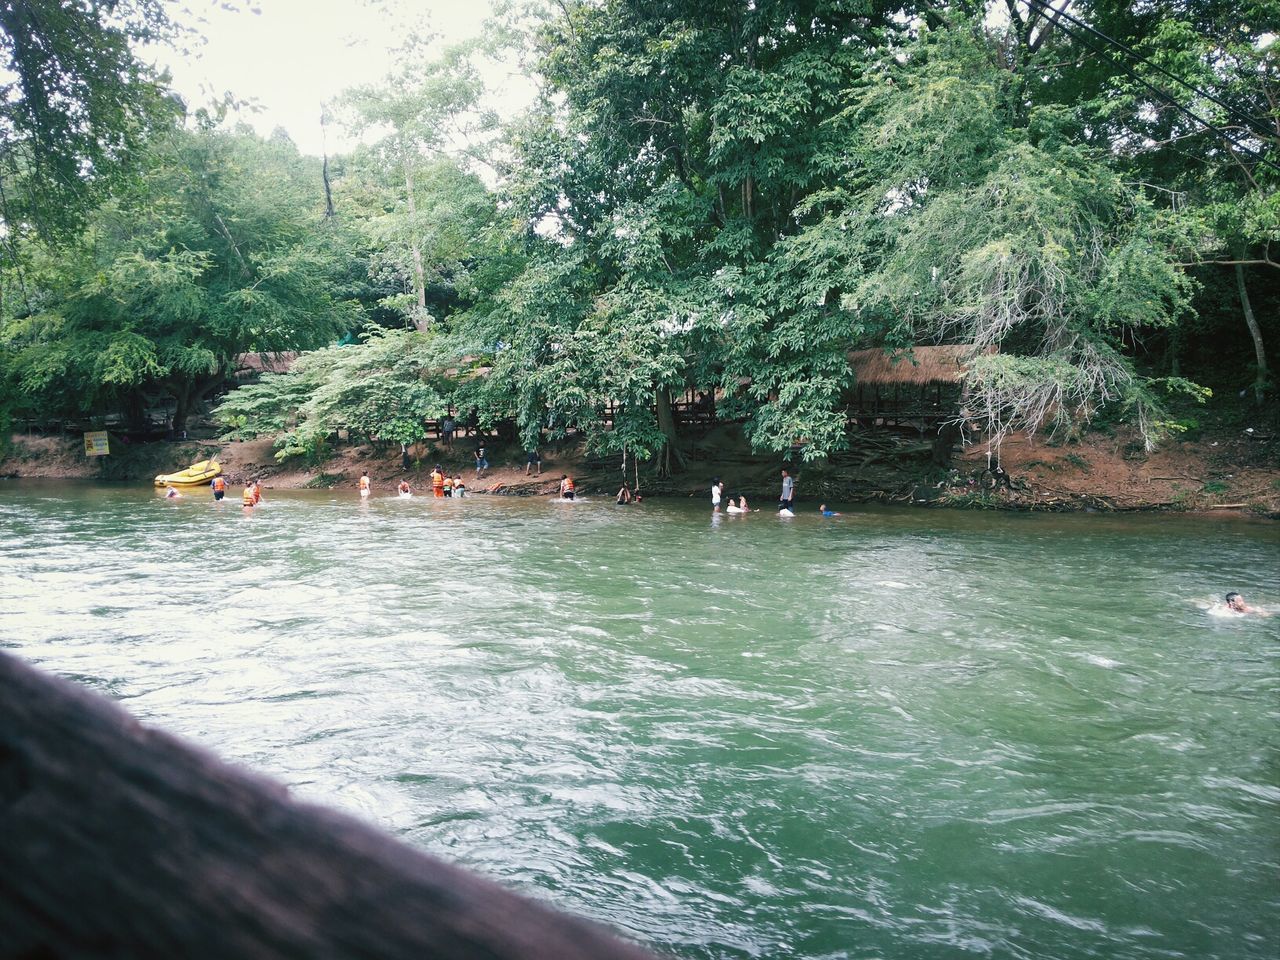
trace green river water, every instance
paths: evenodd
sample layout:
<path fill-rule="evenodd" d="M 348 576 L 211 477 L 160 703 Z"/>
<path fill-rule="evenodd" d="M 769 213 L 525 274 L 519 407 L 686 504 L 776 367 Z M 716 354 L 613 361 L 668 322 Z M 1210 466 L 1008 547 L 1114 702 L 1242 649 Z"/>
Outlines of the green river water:
<path fill-rule="evenodd" d="M 337 806 L 517 890 L 603 922 L 658 951 L 684 958 L 1276 958 L 1280 939 L 1280 618 L 1216 617 L 1198 605 L 1231 588 L 1280 610 L 1280 526 L 1191 518 L 1027 515 L 854 509 L 838 519 L 712 516 L 703 503 L 653 501 L 637 507 L 497 498 L 358 502 L 350 492 L 272 493 L 253 515 L 202 494 L 166 503 L 147 489 L 0 483 L 0 647 L 118 699 L 135 715 L 283 780 L 300 796 Z"/>

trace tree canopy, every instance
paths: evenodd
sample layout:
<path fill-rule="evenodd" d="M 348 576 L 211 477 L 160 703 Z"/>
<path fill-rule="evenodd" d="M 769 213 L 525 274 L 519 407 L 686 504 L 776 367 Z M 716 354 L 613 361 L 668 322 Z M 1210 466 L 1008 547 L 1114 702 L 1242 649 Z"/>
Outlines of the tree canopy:
<path fill-rule="evenodd" d="M 411 37 L 384 82 L 348 92 L 332 109 L 366 144 L 322 170 L 283 139 L 264 140 L 200 120 L 118 124 L 142 150 L 107 152 L 131 172 L 92 202 L 69 234 L 11 233 L 0 347 L 9 395 L 25 408 L 130 409 L 161 392 L 182 410 L 222 384 L 237 351 L 323 348 L 289 373 L 231 395 L 221 411 L 237 434 L 283 432 L 282 451 L 314 452 L 340 428 L 407 443 L 447 407 L 476 407 L 485 422 L 511 421 L 525 444 L 578 428 L 596 449 L 656 458 L 664 469 L 682 456 L 670 399 L 688 388 L 714 395 L 757 448 L 820 459 L 851 442 L 849 351 L 943 343 L 970 350 L 961 418 L 997 443 L 1011 430 L 1072 430 L 1101 412 L 1130 422 L 1150 444 L 1178 423 L 1169 411 L 1210 385 L 1251 386 L 1260 402 L 1271 389 L 1266 354 L 1280 296 L 1271 246 L 1280 224 L 1273 157 L 1280 130 L 1275 7 L 1178 0 L 1150 4 L 1003 2 L 567 0 L 513 8 L 489 41 L 440 50 Z M 484 107 L 483 58 L 523 62 L 541 84 L 535 106 L 500 127 Z M 120 57 L 160 12 L 141 1 L 127 8 Z M 9 139 L 39 152 L 39 135 L 14 124 Z M 163 84 L 134 65 L 126 83 Z M 22 25 L 0 24 L 18 52 Z M 332 205 L 325 204 L 320 180 L 332 176 Z"/>

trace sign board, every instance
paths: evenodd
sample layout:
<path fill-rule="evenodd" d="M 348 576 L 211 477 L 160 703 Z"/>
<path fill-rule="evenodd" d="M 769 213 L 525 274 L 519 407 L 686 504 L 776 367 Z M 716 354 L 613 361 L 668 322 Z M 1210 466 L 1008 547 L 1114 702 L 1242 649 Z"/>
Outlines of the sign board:
<path fill-rule="evenodd" d="M 90 431 L 84 433 L 85 456 L 92 457 L 109 455 L 109 443 L 107 431 Z"/>

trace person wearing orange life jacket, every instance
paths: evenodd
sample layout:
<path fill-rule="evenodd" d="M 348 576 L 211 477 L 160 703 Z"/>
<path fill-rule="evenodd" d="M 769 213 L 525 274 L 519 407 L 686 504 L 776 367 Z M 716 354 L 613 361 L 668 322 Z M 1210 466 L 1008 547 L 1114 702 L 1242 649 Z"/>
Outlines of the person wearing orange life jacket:
<path fill-rule="evenodd" d="M 571 501 L 575 499 L 575 493 L 574 480 L 563 474 L 560 483 L 560 495 L 561 499 Z"/>
<path fill-rule="evenodd" d="M 368 498 L 371 494 L 371 481 L 367 471 L 363 471 L 358 483 L 359 494 L 361 498 Z"/>
<path fill-rule="evenodd" d="M 245 486 L 242 495 L 242 505 L 246 508 L 252 508 L 258 502 L 255 495 L 256 487 L 254 480 L 248 480 Z"/>
<path fill-rule="evenodd" d="M 445 477 L 438 464 L 433 470 L 430 476 L 434 498 L 443 498 L 444 494 L 444 485 Z"/>
<path fill-rule="evenodd" d="M 443 493 L 445 497 L 452 498 L 454 494 L 453 487 L 454 485 L 452 477 L 446 472 L 443 479 Z"/>
<path fill-rule="evenodd" d="M 260 479 L 255 479 L 253 482 L 253 501 L 255 506 L 259 504 L 262 498 L 262 487 Z"/>
<path fill-rule="evenodd" d="M 215 501 L 220 501 L 224 498 L 227 486 L 225 478 L 220 475 L 214 477 L 211 481 L 211 487 Z"/>

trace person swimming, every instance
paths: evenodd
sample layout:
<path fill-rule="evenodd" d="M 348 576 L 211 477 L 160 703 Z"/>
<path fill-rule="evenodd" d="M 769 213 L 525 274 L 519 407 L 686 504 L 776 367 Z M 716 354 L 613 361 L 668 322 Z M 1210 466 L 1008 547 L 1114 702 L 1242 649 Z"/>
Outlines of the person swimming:
<path fill-rule="evenodd" d="M 838 512 L 834 511 L 828 509 L 825 503 L 819 506 L 819 512 L 822 517 L 833 517 L 842 515 Z"/>
<path fill-rule="evenodd" d="M 1263 616 L 1270 616 L 1269 612 L 1261 608 L 1248 605 L 1240 593 L 1234 591 L 1227 593 L 1224 597 L 1224 603 L 1226 608 L 1234 613 L 1243 615 L 1250 614 L 1255 614 Z"/>
<path fill-rule="evenodd" d="M 167 499 L 176 499 L 182 497 L 181 493 L 173 487 L 168 487 L 165 497 Z"/>

